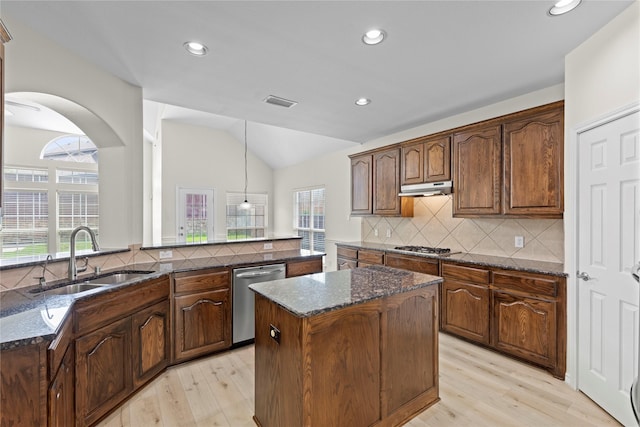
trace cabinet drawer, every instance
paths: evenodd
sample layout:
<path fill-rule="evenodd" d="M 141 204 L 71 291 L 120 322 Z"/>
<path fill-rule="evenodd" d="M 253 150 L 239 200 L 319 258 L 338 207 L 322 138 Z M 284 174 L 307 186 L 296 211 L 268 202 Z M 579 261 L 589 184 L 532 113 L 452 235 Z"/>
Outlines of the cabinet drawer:
<path fill-rule="evenodd" d="M 76 334 L 81 335 L 111 323 L 119 318 L 129 315 L 150 304 L 169 298 L 169 283 L 168 276 L 127 286 L 112 292 L 106 292 L 86 300 L 80 300 L 76 302 L 76 308 L 74 314 L 74 327 Z"/>
<path fill-rule="evenodd" d="M 448 278 L 453 278 L 467 282 L 471 282 L 481 284 L 488 284 L 490 280 L 490 272 L 487 270 L 463 266 L 445 263 L 442 263 L 442 269 L 441 276 Z"/>
<path fill-rule="evenodd" d="M 358 261 L 359 261 L 358 265 L 360 265 L 360 262 L 371 264 L 384 264 L 384 252 L 372 251 L 363 250 L 359 250 L 357 256 Z"/>
<path fill-rule="evenodd" d="M 338 247 L 337 250 L 337 255 L 338 257 L 351 258 L 356 259 L 358 255 L 358 251 L 355 249 L 342 247 Z"/>
<path fill-rule="evenodd" d="M 435 259 L 426 259 L 422 257 L 416 257 L 399 255 L 395 254 L 387 253 L 385 259 L 385 265 L 391 267 L 427 274 L 438 275 L 438 261 Z"/>
<path fill-rule="evenodd" d="M 524 292 L 531 294 L 543 295 L 553 297 L 557 296 L 557 290 L 558 280 L 551 276 L 547 276 L 533 275 L 525 273 L 510 274 L 506 272 L 494 272 L 493 277 L 493 283 L 496 287 Z"/>
<path fill-rule="evenodd" d="M 230 273 L 228 269 L 217 269 L 215 270 L 208 270 L 197 274 L 189 273 L 177 273 L 175 276 L 174 285 L 175 293 L 194 292 L 210 290 L 218 288 L 228 288 L 230 285 Z"/>
<path fill-rule="evenodd" d="M 301 261 L 291 262 L 287 263 L 286 270 L 286 277 L 293 277 L 322 272 L 322 258 L 316 258 L 316 259 Z"/>

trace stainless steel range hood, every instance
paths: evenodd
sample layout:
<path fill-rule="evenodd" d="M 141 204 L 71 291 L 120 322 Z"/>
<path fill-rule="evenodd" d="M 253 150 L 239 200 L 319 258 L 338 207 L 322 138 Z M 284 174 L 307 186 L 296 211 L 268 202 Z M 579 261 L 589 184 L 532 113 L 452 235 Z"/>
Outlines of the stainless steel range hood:
<path fill-rule="evenodd" d="M 417 197 L 450 194 L 452 191 L 452 181 L 444 181 L 440 182 L 437 182 L 418 184 L 405 185 L 401 186 L 401 191 L 398 196 L 407 197 Z"/>

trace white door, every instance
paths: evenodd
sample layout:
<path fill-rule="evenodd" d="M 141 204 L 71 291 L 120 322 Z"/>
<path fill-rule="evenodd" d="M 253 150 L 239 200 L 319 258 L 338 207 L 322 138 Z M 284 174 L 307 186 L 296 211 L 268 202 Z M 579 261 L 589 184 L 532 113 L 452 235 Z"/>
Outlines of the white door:
<path fill-rule="evenodd" d="M 630 387 L 637 374 L 638 342 L 638 285 L 630 274 L 631 268 L 640 258 L 640 112 L 635 112 L 581 133 L 578 137 L 579 166 L 578 256 L 578 296 L 578 387 L 624 425 L 637 425 L 630 404 Z"/>
<path fill-rule="evenodd" d="M 177 192 L 177 238 L 178 242 L 190 244 L 205 243 L 214 240 L 213 219 L 213 211 L 214 191 L 211 189 L 200 189 L 184 188 L 178 187 Z"/>

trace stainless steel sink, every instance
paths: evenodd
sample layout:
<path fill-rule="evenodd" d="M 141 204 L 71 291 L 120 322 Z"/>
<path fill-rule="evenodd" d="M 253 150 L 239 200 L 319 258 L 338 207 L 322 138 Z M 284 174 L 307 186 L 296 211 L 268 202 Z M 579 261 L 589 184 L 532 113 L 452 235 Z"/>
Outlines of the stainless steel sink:
<path fill-rule="evenodd" d="M 154 272 L 146 271 L 136 271 L 134 272 L 119 272 L 113 273 L 103 276 L 85 281 L 84 284 L 107 285 L 113 285 L 123 283 L 127 281 L 143 277 Z"/>
<path fill-rule="evenodd" d="M 47 289 L 41 292 L 39 289 L 32 291 L 34 293 L 38 293 L 42 292 L 48 295 L 69 295 L 76 294 L 84 292 L 105 286 L 106 285 L 98 284 L 80 283 L 72 284 L 51 289 Z"/>

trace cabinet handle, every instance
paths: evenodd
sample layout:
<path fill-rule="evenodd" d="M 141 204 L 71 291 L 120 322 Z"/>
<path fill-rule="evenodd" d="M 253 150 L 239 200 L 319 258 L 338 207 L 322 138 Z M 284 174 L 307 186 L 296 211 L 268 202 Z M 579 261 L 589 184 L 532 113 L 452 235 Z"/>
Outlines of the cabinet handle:
<path fill-rule="evenodd" d="M 577 274 L 577 278 L 587 281 L 594 280 L 588 273 L 584 272 L 579 272 L 578 270 Z"/>
<path fill-rule="evenodd" d="M 61 396 L 61 393 L 59 392 L 57 392 L 56 396 L 56 400 L 57 399 L 59 400 Z"/>

